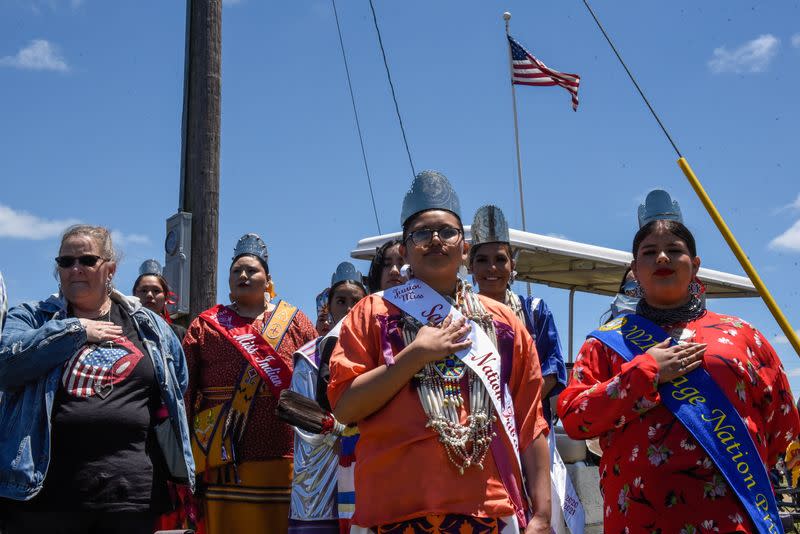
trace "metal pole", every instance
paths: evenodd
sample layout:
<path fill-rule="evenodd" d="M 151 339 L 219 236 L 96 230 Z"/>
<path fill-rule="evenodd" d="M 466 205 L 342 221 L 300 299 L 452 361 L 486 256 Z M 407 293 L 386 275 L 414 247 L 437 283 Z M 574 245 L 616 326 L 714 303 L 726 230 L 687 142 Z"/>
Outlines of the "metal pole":
<path fill-rule="evenodd" d="M 513 82 L 513 59 L 510 45 L 506 39 L 506 46 L 508 46 L 510 83 L 511 87 L 514 130 L 518 177 L 518 184 L 521 212 L 522 230 L 526 232 L 526 215 L 524 203 L 524 199 L 522 173 L 518 126 L 517 107 L 516 103 L 515 86 Z M 505 24 L 505 29 L 507 40 L 510 35 L 509 30 L 509 23 L 511 16 L 511 12 L 504 12 L 503 17 Z M 528 298 L 532 295 L 531 286 L 530 282 L 526 282 L 526 286 Z"/>
<path fill-rule="evenodd" d="M 574 321 L 574 301 L 575 289 L 573 286 L 570 290 L 569 299 L 569 317 L 568 334 L 569 338 L 568 345 L 568 363 L 573 362 L 573 343 Z"/>
<path fill-rule="evenodd" d="M 761 296 L 765 303 L 798 355 L 800 355 L 800 340 L 792 327 L 751 263 L 722 217 L 719 213 L 686 159 L 682 157 L 676 161 L 713 220 L 741 265 Z"/>
<path fill-rule="evenodd" d="M 515 141 L 517 165 L 518 177 L 518 183 L 520 199 L 522 226 L 522 230 L 526 232 L 526 217 L 524 203 L 523 187 L 521 161 L 519 139 L 517 111 L 515 91 L 515 86 L 513 82 L 513 60 L 510 46 L 506 43 L 508 47 L 510 75 L 514 124 Z M 511 18 L 510 12 L 505 12 L 503 16 L 505 23 L 506 36 L 509 37 L 509 22 Z"/>

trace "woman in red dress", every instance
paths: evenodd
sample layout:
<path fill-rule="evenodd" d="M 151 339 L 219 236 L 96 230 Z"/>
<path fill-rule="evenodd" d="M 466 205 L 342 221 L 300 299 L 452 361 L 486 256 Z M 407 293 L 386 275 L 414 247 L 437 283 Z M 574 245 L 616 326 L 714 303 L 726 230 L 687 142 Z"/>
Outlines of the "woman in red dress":
<path fill-rule="evenodd" d="M 214 307 L 220 325 L 214 326 L 205 312 L 191 323 L 183 342 L 190 378 L 190 386 L 185 397 L 190 423 L 194 424 L 195 435 L 192 439 L 197 441 L 198 431 L 207 422 L 199 415 L 204 411 L 227 402 L 234 404 L 235 391 L 242 388 L 242 379 L 254 369 L 230 337 L 221 332 L 229 322 L 250 323 L 252 331 L 270 337 L 271 325 L 281 326 L 276 335 L 283 339 L 273 347 L 285 365 L 291 368 L 293 352 L 317 336 L 313 323 L 298 309 L 286 324 L 273 323 L 274 316 L 280 320 L 282 302 L 273 301 L 273 283 L 269 270 L 266 246 L 259 236 L 247 233 L 237 244 L 229 271 L 230 305 Z M 205 502 L 205 525 L 209 534 L 244 534 L 286 532 L 288 526 L 293 450 L 293 430 L 276 416 L 278 397 L 265 379 L 260 378 L 248 409 L 242 411 L 244 417 L 231 433 L 234 462 L 220 467 L 210 467 L 202 473 L 201 499 Z"/>
<path fill-rule="evenodd" d="M 584 343 L 577 358 L 569 385 L 559 396 L 558 413 L 569 436 L 579 439 L 598 437 L 604 453 L 600 464 L 600 484 L 604 497 L 604 532 L 609 533 L 646 533 L 755 532 L 754 526 L 742 505 L 708 455 L 670 411 L 662 404 L 657 387 L 703 366 L 743 418 L 764 464 L 771 468 L 800 429 L 800 420 L 780 360 L 761 332 L 742 319 L 705 310 L 704 302 L 692 289 L 700 263 L 693 236 L 681 222 L 657 220 L 644 225 L 634 237 L 632 270 L 645 295 L 636 312 L 663 328 L 678 344 L 671 347 L 664 341 L 628 362 L 601 342 L 591 337 Z"/>

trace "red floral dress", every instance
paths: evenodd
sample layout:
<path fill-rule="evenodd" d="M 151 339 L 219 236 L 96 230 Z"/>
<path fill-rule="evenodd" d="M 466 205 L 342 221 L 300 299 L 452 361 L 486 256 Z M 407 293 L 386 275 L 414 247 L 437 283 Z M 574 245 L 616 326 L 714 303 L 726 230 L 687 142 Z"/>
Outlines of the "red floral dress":
<path fill-rule="evenodd" d="M 753 532 L 753 526 L 737 498 L 713 463 L 684 427 L 661 403 L 657 389 L 659 368 L 653 357 L 644 353 L 629 363 L 594 338 L 585 342 L 575 363 L 569 385 L 559 396 L 558 413 L 570 437 L 581 439 L 599 436 L 603 452 L 600 468 L 600 485 L 604 498 L 604 530 L 606 534 L 629 533 L 660 533 Z M 704 366 L 744 419 L 764 462 L 771 467 L 800 430 L 800 419 L 780 360 L 762 334 L 742 319 L 708 312 L 692 322 L 664 327 L 672 337 L 682 342 L 708 343 Z"/>

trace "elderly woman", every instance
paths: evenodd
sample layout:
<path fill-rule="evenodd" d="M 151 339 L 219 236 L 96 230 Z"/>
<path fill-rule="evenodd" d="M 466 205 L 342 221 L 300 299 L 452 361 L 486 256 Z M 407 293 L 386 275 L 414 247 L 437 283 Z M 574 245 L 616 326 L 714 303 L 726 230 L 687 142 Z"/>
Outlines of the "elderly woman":
<path fill-rule="evenodd" d="M 56 262 L 60 292 L 45 301 L 20 305 L 9 311 L 0 348 L 0 421 L 0 496 L 6 498 L 7 533 L 57 532 L 62 533 L 104 532 L 145 534 L 151 532 L 155 517 L 168 506 L 165 481 L 170 476 L 192 483 L 194 471 L 182 395 L 188 383 L 181 343 L 161 318 L 115 290 L 112 283 L 116 268 L 116 256 L 108 229 L 80 224 L 69 228 L 63 236 Z M 164 403 L 169 414 L 165 425 L 157 426 L 156 413 Z"/>
<path fill-rule="evenodd" d="M 532 517 L 526 533 L 550 533 L 550 487 L 546 421 L 542 415 L 540 397 L 542 379 L 532 340 L 516 316 L 504 305 L 470 292 L 456 274 L 467 257 L 458 199 L 446 177 L 429 170 L 418 174 L 405 198 L 402 211 L 403 243 L 399 249 L 414 274 L 406 283 L 360 301 L 345 318 L 330 364 L 331 376 L 328 394 L 339 422 L 358 423 L 360 433 L 355 490 L 358 499 L 353 520 L 354 526 L 376 532 L 492 532 L 517 534 L 526 519 L 523 482 L 533 503 Z"/>
<path fill-rule="evenodd" d="M 267 247 L 257 234 L 246 234 L 237 242 L 229 271 L 230 304 L 216 306 L 204 312 L 191 323 L 184 341 L 190 375 L 190 388 L 187 399 L 193 424 L 193 447 L 199 471 L 203 471 L 206 525 L 209 534 L 226 533 L 285 532 L 288 526 L 293 444 L 293 429 L 277 418 L 276 409 L 280 392 L 290 386 L 293 352 L 318 335 L 308 317 L 284 300 L 273 301 L 274 287 L 269 270 Z"/>
<path fill-rule="evenodd" d="M 599 436 L 604 453 L 600 467 L 600 483 L 604 498 L 604 532 L 780 532 L 772 491 L 764 466 L 772 466 L 800 430 L 800 421 L 781 362 L 763 334 L 741 318 L 706 310 L 696 277 L 700 264 L 694 237 L 682 223 L 674 220 L 653 220 L 643 225 L 634 237 L 632 270 L 644 294 L 635 313 L 618 317 L 591 334 L 579 352 L 569 384 L 558 399 L 558 413 L 568 434 L 577 440 Z"/>
<path fill-rule="evenodd" d="M 162 316 L 181 341 L 186 333 L 186 328 L 172 322 L 167 306 L 170 296 L 174 296 L 171 292 L 168 284 L 163 275 L 163 269 L 159 262 L 153 258 L 142 262 L 139 271 L 139 275 L 133 285 L 133 295 L 139 299 L 143 306 Z"/>

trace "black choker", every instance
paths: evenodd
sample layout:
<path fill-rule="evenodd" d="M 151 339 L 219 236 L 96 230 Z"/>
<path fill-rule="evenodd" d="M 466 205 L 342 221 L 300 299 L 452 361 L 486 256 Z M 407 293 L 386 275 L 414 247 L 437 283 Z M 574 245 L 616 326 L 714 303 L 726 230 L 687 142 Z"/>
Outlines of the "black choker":
<path fill-rule="evenodd" d="M 704 314 L 706 309 L 705 302 L 696 296 L 692 296 L 688 302 L 678 307 L 666 309 L 653 307 L 648 304 L 645 299 L 640 300 L 637 307 L 637 313 L 655 323 L 661 326 L 672 325 L 689 322 L 698 318 Z"/>

